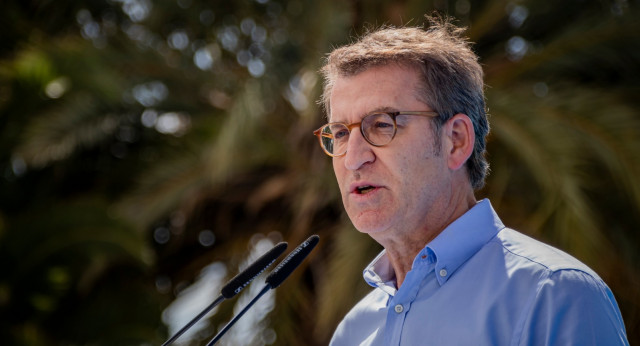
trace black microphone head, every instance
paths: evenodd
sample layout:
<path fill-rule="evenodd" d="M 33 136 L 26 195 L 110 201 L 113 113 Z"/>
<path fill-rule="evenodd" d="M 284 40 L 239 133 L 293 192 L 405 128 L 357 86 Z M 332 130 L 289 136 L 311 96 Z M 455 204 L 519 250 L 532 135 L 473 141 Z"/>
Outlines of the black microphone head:
<path fill-rule="evenodd" d="M 230 299 L 241 291 L 245 287 L 257 276 L 265 270 L 287 249 L 287 242 L 280 242 L 270 250 L 259 258 L 248 267 L 229 281 L 221 290 L 221 295 L 226 299 Z"/>
<path fill-rule="evenodd" d="M 277 287 L 296 269 L 315 247 L 319 241 L 319 235 L 312 235 L 289 254 L 266 278 L 265 282 L 273 289 Z"/>

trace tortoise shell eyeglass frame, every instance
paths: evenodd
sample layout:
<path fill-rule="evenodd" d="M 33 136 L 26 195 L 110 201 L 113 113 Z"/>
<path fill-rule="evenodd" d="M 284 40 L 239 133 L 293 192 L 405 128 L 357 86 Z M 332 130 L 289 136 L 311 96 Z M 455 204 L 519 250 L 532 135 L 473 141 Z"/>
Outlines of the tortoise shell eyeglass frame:
<path fill-rule="evenodd" d="M 346 155 L 346 146 L 342 152 L 335 154 L 333 148 L 334 134 L 337 131 L 332 131 L 332 127 L 337 127 L 341 130 L 347 130 L 349 135 L 354 127 L 359 127 L 364 139 L 373 146 L 377 147 L 381 147 L 388 144 L 394 139 L 397 132 L 397 128 L 396 117 L 400 115 L 409 115 L 435 117 L 439 115 L 437 112 L 429 111 L 397 111 L 395 112 L 375 112 L 367 115 L 359 122 L 349 124 L 338 122 L 334 122 L 328 123 L 317 129 L 313 133 L 318 139 L 320 145 L 325 153 L 331 157 L 338 157 Z M 389 117 L 393 126 L 391 133 L 385 133 L 382 143 L 370 138 L 371 129 L 376 123 L 372 121 L 381 117 Z M 330 144 L 330 148 L 325 147 Z"/>

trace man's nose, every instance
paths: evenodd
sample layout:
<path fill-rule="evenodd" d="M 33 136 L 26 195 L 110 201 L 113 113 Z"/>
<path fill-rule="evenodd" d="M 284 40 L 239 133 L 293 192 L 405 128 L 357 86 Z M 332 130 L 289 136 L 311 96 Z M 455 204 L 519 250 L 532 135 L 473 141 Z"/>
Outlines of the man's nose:
<path fill-rule="evenodd" d="M 347 150 L 344 161 L 345 167 L 349 170 L 358 170 L 364 165 L 372 162 L 375 160 L 375 156 L 372 150 L 373 147 L 369 144 L 358 129 L 355 129 L 350 133 L 347 145 Z"/>

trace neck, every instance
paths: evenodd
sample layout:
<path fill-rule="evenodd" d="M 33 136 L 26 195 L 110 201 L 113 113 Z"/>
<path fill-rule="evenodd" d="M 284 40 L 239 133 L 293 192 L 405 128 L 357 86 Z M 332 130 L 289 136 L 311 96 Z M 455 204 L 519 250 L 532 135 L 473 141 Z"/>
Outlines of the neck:
<path fill-rule="evenodd" d="M 426 218 L 425 227 L 409 230 L 389 230 L 386 234 L 390 236 L 379 239 L 375 237 L 377 241 L 386 249 L 387 255 L 394 270 L 396 277 L 396 285 L 399 289 L 407 274 L 411 269 L 415 258 L 422 249 L 442 232 L 448 225 L 468 211 L 476 204 L 476 200 L 471 189 L 470 193 L 466 194 L 455 203 L 451 203 L 440 209 L 430 211 Z"/>

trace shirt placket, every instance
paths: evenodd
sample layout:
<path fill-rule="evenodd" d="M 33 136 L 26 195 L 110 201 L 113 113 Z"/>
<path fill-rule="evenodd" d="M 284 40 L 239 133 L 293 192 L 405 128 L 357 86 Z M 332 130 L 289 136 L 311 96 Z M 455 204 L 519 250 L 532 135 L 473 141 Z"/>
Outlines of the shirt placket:
<path fill-rule="evenodd" d="M 387 316 L 385 330 L 385 345 L 401 345 L 401 338 L 406 318 L 410 312 L 412 303 L 415 299 L 420 288 L 421 283 L 428 273 L 434 270 L 434 263 L 425 263 L 414 267 L 407 275 L 402 285 L 395 295 L 390 297 L 387 308 Z"/>

